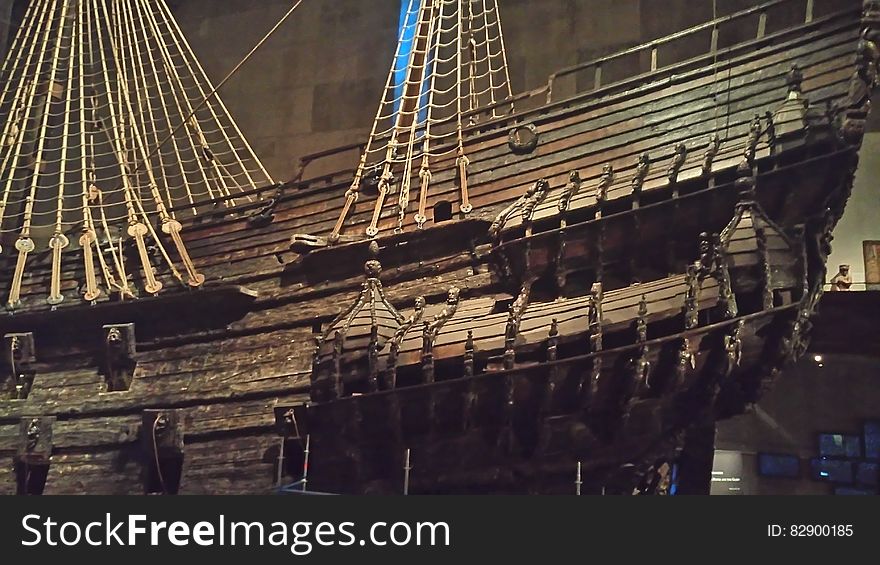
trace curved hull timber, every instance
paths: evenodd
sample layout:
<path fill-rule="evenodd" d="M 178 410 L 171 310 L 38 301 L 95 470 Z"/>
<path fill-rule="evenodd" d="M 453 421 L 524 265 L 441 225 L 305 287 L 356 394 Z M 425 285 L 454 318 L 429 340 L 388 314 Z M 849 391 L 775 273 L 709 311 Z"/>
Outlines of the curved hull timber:
<path fill-rule="evenodd" d="M 651 72 L 572 98 L 479 124 L 468 131 L 470 215 L 394 235 L 397 213 L 391 203 L 381 216 L 377 243 L 385 298 L 406 317 L 416 296 L 426 298 L 426 321 L 442 315 L 449 286 L 459 287 L 462 301 L 426 343 L 421 326 L 403 335 L 396 353 L 367 337 L 367 348 L 337 359 L 347 376 L 333 374 L 333 363 L 316 363 L 314 344 L 360 292 L 364 279 L 357 269 L 367 255 L 370 200 L 359 202 L 336 246 L 327 242 L 351 178 L 346 173 L 265 188 L 261 204 L 216 210 L 214 217 L 185 225 L 183 235 L 194 261 L 208 278 L 202 290 L 166 294 L 191 305 L 181 310 L 163 299 L 85 304 L 74 299 L 83 278 L 78 250 L 67 253 L 61 289 L 71 297 L 52 312 L 47 302 L 51 256 L 37 253 L 22 286 L 22 307 L 0 322 L 15 355 L 0 377 L 0 447 L 16 464 L 0 472 L 0 492 L 89 493 L 262 493 L 296 476 L 306 436 L 309 440 L 310 487 L 337 492 L 399 492 L 409 452 L 412 492 L 569 492 L 579 462 L 586 491 L 631 492 L 674 457 L 688 428 L 740 412 L 804 347 L 813 308 L 821 292 L 830 231 L 843 210 L 857 162 L 863 66 L 877 67 L 863 49 L 878 26 L 873 2 L 853 7 L 730 48 L 712 69 L 710 56 Z M 751 138 L 755 116 L 780 111 L 789 97 L 791 63 L 801 70 L 800 92 L 818 112 L 803 135 Z M 429 210 L 440 201 L 459 202 L 460 189 L 453 161 L 437 164 Z M 725 225 L 743 228 L 749 201 L 761 209 L 754 237 L 728 238 L 706 254 L 701 233 L 724 235 Z M 517 124 L 535 124 L 540 142 L 530 155 L 514 155 L 507 146 L 509 130 Z M 492 224 L 542 179 L 548 184 L 544 199 L 496 230 Z M 565 211 L 558 206 L 575 170 L 582 183 Z M 710 142 L 721 123 L 726 134 L 703 173 Z M 616 178 L 597 199 L 607 163 Z M 663 250 L 644 254 L 632 250 L 663 239 Z M 276 424 L 292 407 L 296 430 Z M 664 298 L 650 298 L 674 279 L 676 290 Z M 69 311 L 64 328 L 53 327 L 52 317 Z M 627 297 L 618 322 L 610 305 Z M 597 279 L 604 285 L 597 303 L 590 294 Z M 570 326 L 561 319 L 564 305 L 572 306 Z M 695 295 L 687 290 L 697 278 L 705 287 Z M 753 193 L 743 189 L 743 178 L 754 179 Z M 773 243 L 786 241 L 780 255 Z"/>

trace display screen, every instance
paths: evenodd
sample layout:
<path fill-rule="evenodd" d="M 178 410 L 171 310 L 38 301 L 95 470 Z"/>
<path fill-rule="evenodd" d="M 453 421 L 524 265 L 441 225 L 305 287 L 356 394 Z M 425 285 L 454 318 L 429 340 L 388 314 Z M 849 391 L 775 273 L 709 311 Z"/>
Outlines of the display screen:
<path fill-rule="evenodd" d="M 864 486 L 872 486 L 876 487 L 878 484 L 878 472 L 880 472 L 880 464 L 872 462 L 860 462 L 856 464 L 856 484 Z"/>
<path fill-rule="evenodd" d="M 800 461 L 797 456 L 776 454 L 758 453 L 758 471 L 760 476 L 770 477 L 793 478 L 798 478 L 800 475 Z"/>
<path fill-rule="evenodd" d="M 844 461 L 832 459 L 819 459 L 811 459 L 811 472 L 813 478 L 817 480 L 839 483 L 845 483 L 852 484 L 854 477 L 853 463 L 849 461 Z"/>
<path fill-rule="evenodd" d="M 819 434 L 819 454 L 823 457 L 841 457 L 858 458 L 862 456 L 861 449 L 861 439 L 858 435 L 838 434 Z"/>

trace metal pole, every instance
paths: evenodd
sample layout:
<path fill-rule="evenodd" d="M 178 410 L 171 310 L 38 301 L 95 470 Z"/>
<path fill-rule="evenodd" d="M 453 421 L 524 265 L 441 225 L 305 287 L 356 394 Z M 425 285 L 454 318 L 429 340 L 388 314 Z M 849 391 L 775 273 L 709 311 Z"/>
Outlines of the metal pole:
<path fill-rule="evenodd" d="M 410 456 L 411 452 L 409 448 L 407 448 L 405 454 L 405 462 L 404 469 L 405 473 L 404 478 L 404 485 L 403 494 L 408 496 L 409 492 L 410 472 L 412 468 L 410 461 Z"/>
<path fill-rule="evenodd" d="M 579 460 L 577 463 L 576 482 L 575 480 L 576 491 L 576 495 L 579 496 L 581 495 L 582 479 L 582 464 Z"/>
<path fill-rule="evenodd" d="M 309 458 L 310 448 L 310 434 L 306 436 L 304 455 L 303 472 L 302 487 L 302 491 L 306 492 L 307 488 L 308 478 Z"/>
<path fill-rule="evenodd" d="M 285 449 L 286 437 L 282 437 L 280 445 L 279 455 L 277 459 L 278 463 L 277 473 L 276 486 L 281 486 L 283 473 L 284 463 L 284 455 Z"/>

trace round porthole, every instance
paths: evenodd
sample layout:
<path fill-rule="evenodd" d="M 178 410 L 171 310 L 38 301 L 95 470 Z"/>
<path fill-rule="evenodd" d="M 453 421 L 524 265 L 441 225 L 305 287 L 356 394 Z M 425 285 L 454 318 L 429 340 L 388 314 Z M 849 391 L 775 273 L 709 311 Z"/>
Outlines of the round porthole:
<path fill-rule="evenodd" d="M 534 124 L 524 124 L 513 128 L 510 132 L 508 142 L 511 151 L 516 154 L 528 154 L 535 150 L 537 146 L 539 138 L 537 130 Z"/>

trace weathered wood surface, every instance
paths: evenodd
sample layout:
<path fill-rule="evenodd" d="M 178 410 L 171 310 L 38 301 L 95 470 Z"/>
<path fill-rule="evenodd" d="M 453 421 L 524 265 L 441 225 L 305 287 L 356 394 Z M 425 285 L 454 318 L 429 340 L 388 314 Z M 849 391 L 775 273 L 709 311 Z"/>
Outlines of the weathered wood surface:
<path fill-rule="evenodd" d="M 805 26 L 802 35 L 731 61 L 729 92 L 727 81 L 713 85 L 715 75 L 706 69 L 638 88 L 618 101 L 590 101 L 550 111 L 524 115 L 522 120 L 536 119 L 543 139 L 535 153 L 524 158 L 509 155 L 506 145 L 506 128 L 474 137 L 468 149 L 471 161 L 469 179 L 472 201 L 482 213 L 519 197 L 538 177 L 547 177 L 555 191 L 564 186 L 568 171 L 580 169 L 586 184 L 572 205 L 579 206 L 592 200 L 590 186 L 605 162 L 616 162 L 620 187 L 613 187 L 609 198 L 626 197 L 628 175 L 637 154 L 648 149 L 656 163 L 644 189 L 663 187 L 666 163 L 677 142 L 688 142 L 690 157 L 680 176 L 683 180 L 693 172 L 708 138 L 722 115 L 727 137 L 721 150 L 742 143 L 752 116 L 772 109 L 784 99 L 786 67 L 795 59 L 805 70 L 804 91 L 815 105 L 845 95 L 858 25 L 852 14 Z M 291 232 L 325 233 L 339 215 L 343 185 L 296 193 L 277 207 L 275 223 L 263 229 L 248 228 L 244 218 L 199 224 L 185 229 L 185 237 L 198 266 L 213 280 L 231 281 L 255 273 L 280 269 L 277 255 L 290 257 L 286 244 Z M 24 284 L 25 308 L 45 309 L 44 298 L 50 261 L 48 254 L 32 254 Z M 452 166 L 437 162 L 431 199 L 457 201 Z M 80 257 L 74 252 L 65 255 L 65 269 L 75 269 L 64 277 L 64 288 L 73 290 L 82 278 Z M 362 197 L 346 231 L 356 234 L 372 210 L 372 200 Z M 390 224 L 396 215 L 391 202 L 383 213 L 384 223 Z M 711 97 L 723 89 L 725 105 L 716 109 Z M 79 302 L 74 295 L 61 308 Z M 734 163 L 717 162 L 719 170 Z M 539 216 L 550 205 L 539 208 Z"/>
<path fill-rule="evenodd" d="M 143 409 L 181 409 L 186 429 L 182 493 L 263 493 L 273 486 L 278 444 L 272 409 L 276 404 L 293 405 L 306 401 L 316 335 L 357 296 L 363 278 L 356 250 L 345 257 L 353 266 L 325 276 L 288 251 L 289 236 L 299 231 L 325 235 L 338 216 L 346 182 L 289 190 L 275 210 L 275 222 L 264 229 L 246 226 L 253 205 L 225 211 L 187 226 L 183 234 L 198 266 L 214 284 L 245 284 L 260 294 L 242 317 L 225 325 L 138 338 L 135 357 L 138 364 L 130 390 L 110 393 L 100 369 L 100 339 L 92 345 L 37 341 L 37 373 L 31 394 L 25 400 L 0 400 L 0 456 L 10 459 L 19 440 L 19 420 L 24 416 L 55 415 L 54 449 L 45 493 L 143 493 L 144 460 L 139 444 Z M 470 196 L 480 215 L 491 220 L 498 209 L 514 201 L 541 176 L 550 180 L 551 196 L 538 209 L 538 219 L 549 218 L 570 170 L 579 170 L 584 181 L 572 207 L 585 212 L 595 205 L 595 186 L 603 164 L 613 162 L 618 176 L 608 195 L 611 202 L 626 202 L 636 155 L 649 150 L 653 165 L 643 187 L 645 195 L 668 188 L 666 170 L 676 143 L 687 143 L 688 155 L 677 177 L 681 184 L 696 174 L 709 136 L 722 122 L 727 136 L 716 159 L 712 174 L 721 179 L 730 175 L 741 157 L 748 125 L 755 114 L 775 109 L 785 97 L 785 72 L 794 60 L 805 70 L 804 92 L 815 106 L 840 99 L 846 94 L 858 35 L 857 15 L 850 13 L 817 21 L 736 53 L 731 61 L 722 60 L 717 74 L 708 66 L 674 75 L 646 74 L 622 91 L 609 90 L 521 114 L 516 119 L 537 124 L 542 140 L 530 157 L 510 156 L 506 143 L 509 121 L 502 120 L 468 134 Z M 496 356 L 503 350 L 507 312 L 490 314 L 496 300 L 513 300 L 508 287 L 489 271 L 486 242 L 462 239 L 456 251 L 416 249 L 386 264 L 382 277 L 389 300 L 406 314 L 419 294 L 429 299 L 426 320 L 438 312 L 450 285 L 462 288 L 462 308 L 442 331 L 436 345 L 436 356 L 459 355 L 469 329 L 490 339 L 477 349 Z M 629 335 L 641 293 L 654 295 L 647 310 L 649 323 L 673 320 L 684 304 L 680 279 L 674 284 L 660 281 L 606 293 L 605 330 Z M 547 339 L 549 318 L 558 317 L 560 338 L 586 330 L 586 301 L 574 298 L 552 306 L 536 300 L 522 316 L 518 345 L 531 346 L 533 355 Z M 590 366 L 582 365 L 570 375 L 560 373 L 541 448 L 551 453 L 577 430 L 563 416 L 567 387 L 582 381 Z M 645 428 L 664 430 L 663 415 L 652 406 L 637 405 L 622 424 L 625 438 L 615 449 L 635 453 L 657 437 L 641 434 Z M 29 258 L 22 312 L 45 312 L 50 266 L 48 253 L 35 253 Z M 79 251 L 64 253 L 63 309 L 82 307 L 76 288 L 83 277 Z M 450 159 L 437 162 L 429 207 L 439 200 L 457 201 L 457 187 Z M 462 445 L 438 441 L 426 458 L 446 454 L 451 468 L 435 481 L 457 482 L 466 462 L 452 456 Z M 363 197 L 346 227 L 346 233 L 360 233 L 374 202 Z M 761 363 L 761 339 L 747 331 L 744 338 L 750 345 L 743 358 L 744 369 Z M 15 492 L 15 478 L 10 465 L 0 466 L 0 493 Z M 705 310 L 717 302 L 718 288 L 707 280 L 698 300 Z M 422 340 L 414 329 L 401 350 L 415 363 Z M 388 229 L 396 217 L 391 198 L 380 227 Z M 403 409 L 415 419 L 424 405 L 419 401 Z M 697 368 L 710 363 L 694 342 Z M 610 362 L 599 375 L 605 383 L 616 371 Z M 501 404 L 485 413 L 485 420 L 503 416 Z M 355 422 L 336 422 L 341 434 L 350 432 Z M 100 326 L 70 330 L 100 336 Z M 657 351 L 650 351 L 651 364 L 664 363 Z M 765 158 L 769 150 L 761 143 L 757 156 Z M 473 436 L 469 449 L 487 440 Z M 7 274 L 0 276 L 0 291 L 7 287 Z M 523 369 L 536 362 L 531 358 L 520 361 Z M 716 112 L 715 94 L 723 101 Z"/>

